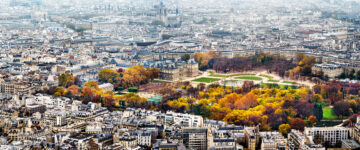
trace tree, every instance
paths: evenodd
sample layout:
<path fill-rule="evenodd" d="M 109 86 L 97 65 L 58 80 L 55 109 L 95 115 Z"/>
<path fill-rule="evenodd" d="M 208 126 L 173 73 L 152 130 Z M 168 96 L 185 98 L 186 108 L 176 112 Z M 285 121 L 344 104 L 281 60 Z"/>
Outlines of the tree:
<path fill-rule="evenodd" d="M 321 85 L 317 84 L 313 86 L 314 93 L 316 94 L 320 94 L 321 93 L 321 89 L 322 89 Z"/>
<path fill-rule="evenodd" d="M 242 107 L 242 102 L 238 102 L 238 104 L 235 103 L 238 101 L 240 101 L 241 97 L 242 96 L 235 93 L 232 93 L 225 96 L 225 97 L 219 100 L 219 102 L 220 106 L 232 109 L 235 109 L 235 105 L 238 105 L 238 107 Z"/>
<path fill-rule="evenodd" d="M 145 67 L 141 66 L 132 66 L 134 67 L 129 67 L 125 72 L 124 71 L 123 78 L 126 84 L 126 86 L 122 85 L 125 87 L 138 86 L 143 83 L 147 83 L 149 78 L 148 78 Z"/>
<path fill-rule="evenodd" d="M 65 93 L 64 95 L 65 91 L 63 87 L 62 86 L 58 86 L 57 88 L 56 86 L 55 92 L 56 90 L 55 95 L 56 96 L 61 96 L 65 95 Z"/>
<path fill-rule="evenodd" d="M 218 56 L 217 55 L 215 51 L 210 51 L 206 53 L 195 53 L 194 57 L 196 62 L 200 63 L 199 64 L 199 69 L 204 70 L 210 67 L 212 65 L 209 65 L 209 61 L 214 58 Z"/>
<path fill-rule="evenodd" d="M 295 58 L 298 63 L 304 59 L 305 57 L 306 59 L 306 54 L 302 53 L 297 53 Z"/>
<path fill-rule="evenodd" d="M 136 88 L 128 88 L 128 92 L 133 92 L 134 93 L 138 92 L 138 89 Z"/>
<path fill-rule="evenodd" d="M 355 71 L 356 70 L 352 69 L 349 74 L 349 78 L 353 80 L 354 78 L 355 80 Z"/>
<path fill-rule="evenodd" d="M 137 94 L 133 93 L 128 93 L 124 95 L 122 95 L 121 99 L 126 101 L 126 105 L 130 107 L 143 107 L 146 102 L 147 102 L 145 98 L 141 97 Z"/>
<path fill-rule="evenodd" d="M 344 101 L 338 101 L 340 102 L 336 102 L 334 105 L 333 110 L 334 114 L 338 116 L 338 117 L 341 116 L 350 116 L 350 110 L 349 112 L 350 104 L 348 102 Z"/>
<path fill-rule="evenodd" d="M 160 75 L 160 70 L 156 68 L 147 68 L 146 71 L 147 76 L 150 80 L 154 80 L 154 79 L 159 77 Z"/>
<path fill-rule="evenodd" d="M 291 126 L 288 124 L 281 124 L 279 127 L 279 132 L 283 134 L 284 136 L 288 136 L 287 135 L 291 130 Z"/>
<path fill-rule="evenodd" d="M 322 99 L 320 95 L 318 94 L 314 94 L 310 96 L 312 97 L 310 98 L 312 103 L 321 103 L 322 101 Z"/>
<path fill-rule="evenodd" d="M 314 116 L 312 115 L 310 116 L 306 119 L 310 121 L 313 126 L 316 121 L 318 119 Z"/>
<path fill-rule="evenodd" d="M 183 98 L 179 98 L 179 99 L 171 101 L 168 101 L 169 106 L 175 109 L 176 112 L 184 113 L 187 109 L 188 111 L 190 107 L 189 100 L 191 99 Z"/>
<path fill-rule="evenodd" d="M 356 73 L 356 79 L 359 80 L 360 80 L 360 71 L 359 69 Z"/>
<path fill-rule="evenodd" d="M 98 83 L 95 81 L 89 81 L 85 83 L 84 86 L 84 87 L 88 87 L 92 89 L 99 90 Z"/>
<path fill-rule="evenodd" d="M 80 96 L 81 92 L 80 94 L 80 89 L 77 85 L 73 85 L 67 88 L 68 93 L 69 93 L 73 96 Z"/>
<path fill-rule="evenodd" d="M 252 90 L 255 86 L 254 82 L 252 81 L 244 81 L 242 87 L 242 91 L 243 93 L 247 93 L 251 91 L 251 88 Z"/>
<path fill-rule="evenodd" d="M 315 103 L 314 106 L 314 115 L 317 119 L 318 121 L 322 120 L 323 114 L 322 106 L 319 104 Z"/>
<path fill-rule="evenodd" d="M 186 53 L 187 54 L 185 54 L 182 56 L 181 57 L 182 60 L 186 62 L 188 62 L 189 59 L 190 61 L 190 55 Z"/>
<path fill-rule="evenodd" d="M 247 94 L 240 98 L 241 99 L 236 100 L 235 105 L 236 108 L 239 109 L 248 109 L 252 107 L 255 107 L 256 106 L 258 102 L 257 101 L 257 97 L 256 95 L 252 93 L 249 93 Z"/>
<path fill-rule="evenodd" d="M 294 118 L 293 120 L 292 118 L 290 125 L 292 129 L 300 130 L 303 131 L 305 126 L 305 122 L 300 118 Z"/>
<path fill-rule="evenodd" d="M 349 100 L 348 102 L 351 108 L 354 113 L 357 113 L 359 109 L 358 106 L 358 102 L 357 104 L 356 100 L 352 99 L 353 100 Z"/>
<path fill-rule="evenodd" d="M 120 75 L 117 71 L 110 69 L 106 69 L 108 68 L 101 70 L 98 74 L 99 80 L 103 82 L 108 82 L 116 76 Z"/>
<path fill-rule="evenodd" d="M 73 74 L 68 73 L 64 73 L 60 75 L 59 75 L 58 79 L 59 83 L 59 86 L 67 87 L 73 85 L 75 81 L 75 78 L 71 75 Z"/>
<path fill-rule="evenodd" d="M 85 98 L 89 98 L 94 95 L 94 94 L 91 88 L 87 86 L 85 86 L 81 91 L 81 96 L 83 96 Z"/>
<path fill-rule="evenodd" d="M 106 108 L 107 107 L 115 106 L 114 93 L 112 91 L 108 91 L 104 93 L 102 97 L 103 97 L 103 104 Z"/>

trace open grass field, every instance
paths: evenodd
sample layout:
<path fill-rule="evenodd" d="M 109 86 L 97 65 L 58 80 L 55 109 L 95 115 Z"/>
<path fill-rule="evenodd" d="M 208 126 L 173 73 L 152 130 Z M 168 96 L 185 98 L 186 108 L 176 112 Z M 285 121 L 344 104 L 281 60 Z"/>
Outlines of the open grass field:
<path fill-rule="evenodd" d="M 323 119 L 326 120 L 337 120 L 338 119 L 336 115 L 334 115 L 333 110 L 333 108 L 329 107 L 323 107 Z"/>
<path fill-rule="evenodd" d="M 209 76 L 214 77 L 219 77 L 224 78 L 229 77 L 229 75 L 225 75 L 217 74 L 212 74 Z"/>
<path fill-rule="evenodd" d="M 262 88 L 266 87 L 273 88 L 281 88 L 288 89 L 286 88 L 291 87 L 293 89 L 297 89 L 298 87 L 297 86 L 289 85 L 280 84 L 272 83 L 263 83 L 259 86 Z"/>
<path fill-rule="evenodd" d="M 257 74 L 249 73 L 237 73 L 235 74 L 212 74 L 209 76 L 213 77 L 217 77 L 224 78 L 238 76 L 252 76 Z"/>
<path fill-rule="evenodd" d="M 257 74 L 254 73 L 238 73 L 230 75 L 233 76 L 243 76 L 247 75 L 252 76 Z"/>
<path fill-rule="evenodd" d="M 236 79 L 249 80 L 261 81 L 262 79 L 262 78 L 254 76 L 238 76 L 240 77 L 236 77 Z"/>
<path fill-rule="evenodd" d="M 294 83 L 291 81 L 283 81 L 283 83 L 290 84 Z"/>
<path fill-rule="evenodd" d="M 270 80 L 274 79 L 273 78 L 272 76 L 268 75 L 260 74 L 260 76 L 267 78 Z"/>
<path fill-rule="evenodd" d="M 281 81 L 278 80 L 268 80 L 268 82 L 275 82 L 276 83 Z"/>
<path fill-rule="evenodd" d="M 221 79 L 213 78 L 209 78 L 201 77 L 203 78 L 199 78 L 192 81 L 196 82 L 200 82 L 209 83 L 214 82 L 219 80 Z"/>

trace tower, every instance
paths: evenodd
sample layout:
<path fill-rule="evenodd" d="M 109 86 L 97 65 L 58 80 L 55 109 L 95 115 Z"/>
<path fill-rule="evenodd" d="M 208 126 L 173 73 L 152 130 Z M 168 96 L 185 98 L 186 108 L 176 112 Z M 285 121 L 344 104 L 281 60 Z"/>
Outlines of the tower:
<path fill-rule="evenodd" d="M 159 7 L 158 5 L 156 16 L 156 20 L 162 22 L 165 26 L 167 22 L 168 9 L 167 11 L 167 9 L 163 3 L 161 1 L 159 5 Z"/>

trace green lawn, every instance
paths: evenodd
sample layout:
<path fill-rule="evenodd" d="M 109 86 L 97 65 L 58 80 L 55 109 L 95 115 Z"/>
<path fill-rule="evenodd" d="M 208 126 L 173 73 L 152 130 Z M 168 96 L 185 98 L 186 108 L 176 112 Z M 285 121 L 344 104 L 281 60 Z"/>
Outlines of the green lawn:
<path fill-rule="evenodd" d="M 262 88 L 266 87 L 266 86 L 270 88 L 281 88 L 288 89 L 286 88 L 291 87 L 293 89 L 297 89 L 298 87 L 297 86 L 289 85 L 280 84 L 272 83 L 263 83 L 259 86 Z"/>
<path fill-rule="evenodd" d="M 257 74 L 249 73 L 236 73 L 234 74 L 212 74 L 209 76 L 214 77 L 219 77 L 224 78 L 228 77 L 241 76 L 252 76 Z"/>
<path fill-rule="evenodd" d="M 247 75 L 252 76 L 257 74 L 254 73 L 238 73 L 230 75 L 233 76 L 242 76 L 243 74 L 243 76 Z"/>
<path fill-rule="evenodd" d="M 203 78 L 199 78 L 192 81 L 198 82 L 202 82 L 209 83 L 214 82 L 219 80 L 221 79 L 213 78 L 209 78 L 201 77 Z"/>
<path fill-rule="evenodd" d="M 283 81 L 283 83 L 289 84 L 293 84 L 293 82 L 291 81 Z"/>
<path fill-rule="evenodd" d="M 241 77 L 236 77 L 236 79 L 249 80 L 261 81 L 262 79 L 262 78 L 254 76 L 239 76 Z"/>
<path fill-rule="evenodd" d="M 337 120 L 338 119 L 336 115 L 333 114 L 333 109 L 329 107 L 323 107 L 323 119 L 326 120 Z"/>
<path fill-rule="evenodd" d="M 268 75 L 260 74 L 260 76 L 268 78 L 270 80 L 274 79 L 273 78 L 272 76 Z"/>
<path fill-rule="evenodd" d="M 281 82 L 278 80 L 268 80 L 268 82 Z"/>
<path fill-rule="evenodd" d="M 225 75 L 217 74 L 212 74 L 209 76 L 214 77 L 221 77 L 222 78 L 229 77 L 229 75 Z"/>

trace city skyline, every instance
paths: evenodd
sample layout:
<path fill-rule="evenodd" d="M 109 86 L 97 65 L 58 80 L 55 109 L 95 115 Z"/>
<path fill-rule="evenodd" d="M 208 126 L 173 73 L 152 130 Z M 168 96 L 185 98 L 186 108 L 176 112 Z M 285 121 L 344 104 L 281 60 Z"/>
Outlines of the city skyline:
<path fill-rule="evenodd" d="M 63 150 L 221 150 L 293 150 L 360 149 L 360 0 L 355 0 L 82 0 L 0 0 L 0 150 L 34 150 L 40 149 Z"/>

